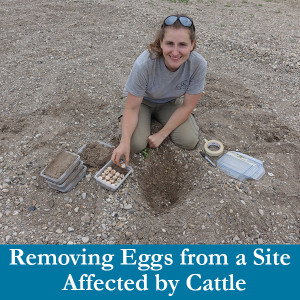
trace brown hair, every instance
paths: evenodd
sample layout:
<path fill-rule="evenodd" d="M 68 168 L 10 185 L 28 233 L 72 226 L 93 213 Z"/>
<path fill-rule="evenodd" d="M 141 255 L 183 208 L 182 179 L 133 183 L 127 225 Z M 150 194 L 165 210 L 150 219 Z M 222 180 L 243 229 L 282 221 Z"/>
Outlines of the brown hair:
<path fill-rule="evenodd" d="M 179 19 L 177 19 L 174 24 L 167 26 L 163 24 L 156 34 L 156 36 L 154 42 L 150 43 L 147 47 L 150 53 L 150 58 L 154 59 L 158 58 L 163 57 L 162 47 L 161 49 L 160 41 L 164 39 L 165 33 L 166 28 L 171 27 L 176 29 L 181 28 L 185 28 L 189 31 L 191 42 L 195 42 L 194 44 L 193 51 L 196 47 L 196 36 L 195 31 L 193 26 L 189 27 L 184 26 L 180 23 Z M 181 15 L 177 14 L 173 16 L 175 16 L 179 18 L 183 16 L 188 17 L 185 15 Z M 188 18 L 192 21 L 192 20 L 189 16 Z"/>

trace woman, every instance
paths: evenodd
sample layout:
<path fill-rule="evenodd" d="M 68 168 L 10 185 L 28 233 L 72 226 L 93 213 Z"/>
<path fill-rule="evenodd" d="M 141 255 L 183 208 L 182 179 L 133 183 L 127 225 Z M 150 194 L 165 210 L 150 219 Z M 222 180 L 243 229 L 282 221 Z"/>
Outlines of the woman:
<path fill-rule="evenodd" d="M 176 145 L 186 149 L 194 149 L 198 142 L 199 129 L 191 113 L 196 106 L 204 89 L 206 70 L 206 62 L 202 56 L 195 51 L 195 28 L 191 17 L 180 15 L 166 17 L 154 42 L 139 56 L 135 62 L 124 89 L 127 96 L 122 122 L 122 134 L 120 144 L 113 152 L 111 159 L 115 164 L 120 165 L 120 159 L 125 157 L 125 164 L 129 164 L 130 152 L 138 153 L 148 146 L 156 149 L 169 136 Z M 162 129 L 151 135 L 151 116 L 163 125 Z M 184 95 L 182 104 L 175 100 Z"/>

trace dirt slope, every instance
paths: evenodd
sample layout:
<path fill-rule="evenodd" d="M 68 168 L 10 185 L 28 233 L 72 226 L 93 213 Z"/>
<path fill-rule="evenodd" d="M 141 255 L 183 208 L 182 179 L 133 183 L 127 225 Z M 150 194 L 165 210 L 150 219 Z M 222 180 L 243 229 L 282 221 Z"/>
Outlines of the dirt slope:
<path fill-rule="evenodd" d="M 124 243 L 205 243 L 243 243 L 247 244 L 266 243 L 299 243 L 300 190 L 299 173 L 300 165 L 299 52 L 300 2 L 295 0 L 233 0 L 169 1 L 165 0 L 131 1 L 120 0 L 76 1 L 41 0 L 37 1 L 16 1 L 0 0 L 0 87 L 1 91 L 0 138 L 0 243 L 60 244 L 95 243 L 107 244 Z M 115 146 L 118 142 L 118 118 L 122 104 L 122 90 L 135 59 L 151 40 L 161 21 L 168 15 L 180 12 L 186 13 L 193 17 L 198 35 L 198 50 L 208 62 L 207 86 L 194 114 L 202 133 L 198 148 L 193 151 L 184 151 L 176 147 L 167 139 L 160 149 L 150 151 L 148 159 L 138 154 L 133 156 L 131 162 L 134 172 L 115 194 L 104 190 L 94 181 L 95 169 L 90 168 L 85 178 L 71 191 L 65 194 L 50 189 L 39 173 L 61 149 L 76 152 L 82 145 L 100 140 Z M 266 173 L 260 180 L 241 182 L 229 177 L 213 167 L 199 155 L 205 140 L 218 139 L 224 143 L 225 151 L 237 150 L 263 161 Z M 155 124 L 153 130 L 157 130 L 159 125 Z"/>

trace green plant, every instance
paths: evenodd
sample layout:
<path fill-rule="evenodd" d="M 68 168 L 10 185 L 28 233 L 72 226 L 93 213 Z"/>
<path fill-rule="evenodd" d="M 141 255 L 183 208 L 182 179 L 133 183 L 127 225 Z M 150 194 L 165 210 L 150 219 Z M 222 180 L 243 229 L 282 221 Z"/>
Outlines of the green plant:
<path fill-rule="evenodd" d="M 144 158 L 148 158 L 149 157 L 149 153 L 150 149 L 151 148 L 147 147 L 140 152 L 144 157 Z"/>

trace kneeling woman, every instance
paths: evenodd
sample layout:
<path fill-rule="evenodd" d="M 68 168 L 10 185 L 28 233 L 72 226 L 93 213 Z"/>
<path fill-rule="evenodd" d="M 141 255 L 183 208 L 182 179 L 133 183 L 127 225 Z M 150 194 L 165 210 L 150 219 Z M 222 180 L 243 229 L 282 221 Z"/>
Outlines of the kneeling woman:
<path fill-rule="evenodd" d="M 114 149 L 111 160 L 120 166 L 120 158 L 125 157 L 126 166 L 129 162 L 130 152 L 138 153 L 148 146 L 156 149 L 169 136 L 176 145 L 186 149 L 194 149 L 198 142 L 199 129 L 191 113 L 196 106 L 204 89 L 206 70 L 206 61 L 199 53 L 195 52 L 195 28 L 192 20 L 186 16 L 178 15 L 166 17 L 155 40 L 136 60 L 130 74 L 125 87 L 127 98 L 122 120 L 122 134 L 119 146 Z M 163 125 L 162 129 L 156 133 L 151 135 L 151 116 Z M 175 100 L 184 95 L 183 102 L 179 103 Z"/>

